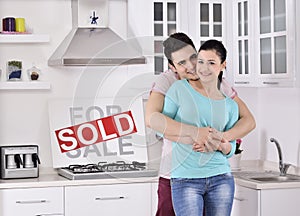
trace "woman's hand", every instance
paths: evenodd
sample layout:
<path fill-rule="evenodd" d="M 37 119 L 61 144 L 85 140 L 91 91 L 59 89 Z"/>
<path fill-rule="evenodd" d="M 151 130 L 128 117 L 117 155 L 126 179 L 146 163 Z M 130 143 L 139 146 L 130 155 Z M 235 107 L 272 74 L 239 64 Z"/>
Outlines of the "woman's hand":
<path fill-rule="evenodd" d="M 231 149 L 231 145 L 229 141 L 223 138 L 223 132 L 217 131 L 216 129 L 212 128 L 211 129 L 207 139 L 205 142 L 197 143 L 195 142 L 193 145 L 193 149 L 194 151 L 203 152 L 207 152 L 220 151 L 224 154 L 226 154 L 230 153 Z"/>

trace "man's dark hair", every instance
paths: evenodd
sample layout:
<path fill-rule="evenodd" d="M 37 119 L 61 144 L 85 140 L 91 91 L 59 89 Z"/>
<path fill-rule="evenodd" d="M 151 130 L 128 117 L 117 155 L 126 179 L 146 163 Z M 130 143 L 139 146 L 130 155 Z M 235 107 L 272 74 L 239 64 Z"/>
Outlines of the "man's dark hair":
<path fill-rule="evenodd" d="M 185 33 L 179 32 L 178 33 L 174 33 L 170 35 L 168 39 L 166 39 L 163 43 L 164 49 L 164 53 L 169 63 L 170 64 L 174 66 L 172 59 L 172 53 L 177 51 L 188 45 L 191 45 L 195 50 L 196 52 L 196 49 L 193 42 Z"/>

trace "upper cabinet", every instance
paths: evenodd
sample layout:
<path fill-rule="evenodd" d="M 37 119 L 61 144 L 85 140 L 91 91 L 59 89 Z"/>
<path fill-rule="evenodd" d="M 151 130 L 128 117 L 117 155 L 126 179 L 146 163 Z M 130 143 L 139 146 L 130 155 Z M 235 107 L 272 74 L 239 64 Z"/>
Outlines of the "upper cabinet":
<path fill-rule="evenodd" d="M 154 38 L 154 62 L 155 74 L 158 74 L 164 71 L 168 68 L 168 62 L 166 58 L 164 58 L 162 42 L 171 34 L 175 32 L 185 32 L 191 37 L 197 49 L 199 48 L 202 43 L 208 39 L 214 38 L 222 41 L 226 40 L 225 35 L 225 20 L 224 22 L 225 14 L 225 1 L 191 0 L 155 0 L 153 3 L 153 8 L 154 18 L 153 20 L 154 30 L 153 34 Z"/>
<path fill-rule="evenodd" d="M 164 57 L 163 50 L 163 41 L 171 34 L 179 30 L 180 22 L 179 18 L 180 8 L 179 10 L 180 5 L 180 1 L 176 0 L 155 0 L 152 5 L 153 11 L 153 20 L 151 24 L 153 27 L 153 33 L 154 39 L 153 43 L 154 51 L 154 70 L 156 75 L 167 69 L 168 65 L 167 61 Z"/>
<path fill-rule="evenodd" d="M 139 41 L 144 51 L 144 55 L 148 57 L 147 62 L 152 65 L 152 70 L 155 74 L 159 74 L 167 69 L 168 67 L 167 59 L 164 58 L 163 49 L 163 41 L 171 34 L 175 32 L 181 31 L 181 6 L 183 1 L 177 0 L 128 0 L 128 21 L 130 32 L 132 32 L 132 36 L 136 37 Z M 141 8 L 141 10 L 136 10 L 136 8 Z"/>
<path fill-rule="evenodd" d="M 296 8 L 296 0 L 290 0 L 212 0 L 128 0 L 129 8 L 129 26 L 135 36 L 147 36 L 152 38 L 147 44 L 150 58 L 150 62 L 153 63 L 153 70 L 156 75 L 168 68 L 168 63 L 163 53 L 163 47 L 162 42 L 172 33 L 181 31 L 187 33 L 193 40 L 197 50 L 203 42 L 209 39 L 216 39 L 222 41 L 225 45 L 228 51 L 226 76 L 232 78 L 235 86 L 259 87 L 264 86 L 293 86 L 295 83 L 296 59 L 295 20 Z M 136 11 L 135 8 L 144 8 L 144 10 Z"/>
<path fill-rule="evenodd" d="M 163 41 L 171 34 L 175 32 L 185 32 L 191 37 L 194 42 L 197 49 L 199 48 L 201 43 L 209 38 L 213 38 L 221 40 L 225 40 L 225 10 L 225 0 L 213 1 L 205 0 L 143 0 L 128 0 L 128 7 L 129 25 L 136 37 L 145 36 L 151 37 L 148 44 L 150 52 L 145 54 L 149 56 L 150 60 L 153 64 L 153 70 L 156 75 L 168 69 L 168 62 L 163 53 Z M 145 10 L 136 12 L 135 8 L 145 8 Z"/>
<path fill-rule="evenodd" d="M 295 52 L 295 0 L 235 0 L 233 3 L 233 54 L 233 59 L 234 83 L 239 86 L 252 86 L 256 87 L 267 86 L 293 86 L 295 81 L 295 67 L 296 63 Z"/>
<path fill-rule="evenodd" d="M 226 1 L 218 0 L 214 1 L 204 0 L 190 0 L 188 1 L 183 1 L 185 5 L 184 7 L 185 11 L 182 16 L 183 20 L 188 19 L 188 24 L 187 22 L 188 29 L 185 30 L 193 40 L 195 45 L 198 50 L 201 44 L 205 41 L 209 39 L 216 39 L 221 41 L 226 42 L 226 34 L 227 30 L 226 25 Z"/>

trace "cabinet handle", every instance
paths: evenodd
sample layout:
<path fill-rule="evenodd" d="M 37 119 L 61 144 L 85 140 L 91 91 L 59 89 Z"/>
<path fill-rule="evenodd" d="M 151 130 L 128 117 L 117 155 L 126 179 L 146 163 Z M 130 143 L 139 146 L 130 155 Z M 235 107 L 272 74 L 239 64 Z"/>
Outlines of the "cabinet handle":
<path fill-rule="evenodd" d="M 280 83 L 278 82 L 270 82 L 264 81 L 263 84 L 267 84 L 276 85 Z"/>
<path fill-rule="evenodd" d="M 95 199 L 96 201 L 101 200 L 101 201 L 108 200 L 114 200 L 125 199 L 125 197 L 123 196 L 117 196 L 115 197 L 96 197 Z"/>
<path fill-rule="evenodd" d="M 234 195 L 234 200 L 240 201 L 244 201 L 246 199 L 235 197 Z"/>
<path fill-rule="evenodd" d="M 247 81 L 237 81 L 233 83 L 237 84 L 249 84 L 251 82 Z"/>
<path fill-rule="evenodd" d="M 51 213 L 47 214 L 48 213 L 44 214 L 38 214 L 34 216 L 63 216 L 63 214 L 61 213 Z"/>
<path fill-rule="evenodd" d="M 45 203 L 48 201 L 46 200 L 30 200 L 26 201 L 16 201 L 17 204 L 30 204 L 41 203 Z"/>

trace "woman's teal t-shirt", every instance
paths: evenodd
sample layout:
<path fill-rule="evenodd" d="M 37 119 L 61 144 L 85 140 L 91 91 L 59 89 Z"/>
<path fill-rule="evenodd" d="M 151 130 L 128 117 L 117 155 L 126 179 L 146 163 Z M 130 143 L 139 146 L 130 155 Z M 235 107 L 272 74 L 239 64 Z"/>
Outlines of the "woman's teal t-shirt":
<path fill-rule="evenodd" d="M 215 100 L 204 96 L 191 87 L 187 80 L 179 80 L 172 85 L 168 91 L 165 97 L 163 112 L 164 114 L 177 121 L 199 127 L 207 127 L 209 126 L 218 130 L 219 131 L 226 131 L 233 127 L 237 121 L 239 116 L 237 103 L 229 97 L 227 97 L 221 100 Z M 204 178 L 226 173 L 231 171 L 227 158 L 233 156 L 235 149 L 235 141 L 231 141 L 232 147 L 231 152 L 227 155 L 225 155 L 221 152 L 217 151 L 209 153 L 203 153 L 192 151 L 192 145 L 184 144 L 173 142 L 172 145 L 172 165 L 171 178 Z"/>

